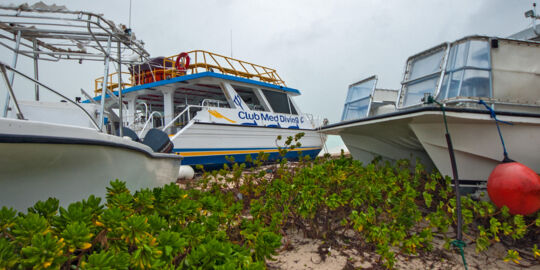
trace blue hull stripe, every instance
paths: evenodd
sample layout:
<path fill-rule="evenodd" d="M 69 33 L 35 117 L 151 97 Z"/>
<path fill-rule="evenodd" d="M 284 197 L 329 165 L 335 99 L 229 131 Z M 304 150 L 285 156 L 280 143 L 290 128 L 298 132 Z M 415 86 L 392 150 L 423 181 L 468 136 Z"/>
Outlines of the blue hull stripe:
<path fill-rule="evenodd" d="M 182 165 L 206 165 L 204 166 L 213 165 L 219 165 L 229 163 L 224 157 L 234 157 L 235 162 L 241 163 L 246 161 L 244 160 L 248 154 L 233 154 L 231 155 L 219 155 L 197 156 L 186 156 L 182 161 Z M 301 151 L 303 157 L 308 155 L 312 158 L 315 158 L 319 153 L 322 149 L 311 150 Z M 299 154 L 299 151 L 291 151 L 287 153 L 286 158 L 293 160 L 298 158 Z M 269 154 L 269 161 L 274 161 L 280 158 L 279 153 L 273 152 Z M 256 158 L 257 154 L 251 154 L 251 156 L 254 160 Z"/>

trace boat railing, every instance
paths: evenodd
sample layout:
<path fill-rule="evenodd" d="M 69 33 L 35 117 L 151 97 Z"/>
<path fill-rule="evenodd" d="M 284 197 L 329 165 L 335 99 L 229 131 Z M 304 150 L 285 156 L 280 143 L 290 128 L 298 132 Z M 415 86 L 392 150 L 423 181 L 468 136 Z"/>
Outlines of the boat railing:
<path fill-rule="evenodd" d="M 18 119 L 25 120 L 24 116 L 21 110 L 10 82 L 7 75 L 7 69 L 18 75 L 42 87 L 59 96 L 63 99 L 81 109 L 85 115 L 89 118 L 92 124 L 96 129 L 96 130 L 101 131 L 101 130 L 98 124 L 89 112 L 84 109 L 81 105 L 46 85 L 7 65 L 0 61 L 0 71 L 8 89 L 8 93 L 15 107 Z M 10 104 L 6 104 L 7 107 Z"/>
<path fill-rule="evenodd" d="M 160 117 L 161 125 L 165 124 L 164 123 L 164 117 L 162 113 L 157 111 L 153 111 L 148 117 L 148 118 L 138 135 L 140 138 L 144 133 L 149 123 L 151 123 L 151 126 L 153 129 L 154 125 L 154 115 L 158 115 Z"/>
<path fill-rule="evenodd" d="M 121 84 L 118 80 L 119 79 L 118 72 L 114 72 L 116 73 L 110 73 L 108 76 L 108 80 L 106 80 L 107 86 L 106 88 L 111 91 L 113 91 L 121 86 L 123 88 L 122 89 L 133 86 L 131 75 L 129 72 L 121 72 L 122 75 L 126 75 L 129 76 L 129 80 L 130 82 L 122 80 Z M 103 75 L 102 77 L 96 78 L 95 81 L 95 86 L 94 90 L 95 96 L 101 95 L 103 88 L 104 80 L 105 82 Z"/>
<path fill-rule="evenodd" d="M 203 101 L 202 99 L 201 105 L 204 107 L 206 107 L 214 105 L 216 105 L 212 107 L 221 107 L 221 104 L 228 105 L 228 102 L 226 101 L 211 99 L 204 99 Z"/>
<path fill-rule="evenodd" d="M 312 114 L 308 113 L 304 113 L 304 115 L 308 120 L 311 124 L 314 129 L 319 129 L 328 124 L 328 119 L 320 116 L 315 116 Z"/>
<path fill-rule="evenodd" d="M 184 116 L 187 117 L 186 122 L 190 122 L 191 120 L 191 112 L 198 108 L 199 109 L 201 109 L 209 106 L 192 105 L 188 105 L 183 111 L 178 114 L 162 128 L 162 131 L 166 131 L 168 129 L 179 119 Z"/>
<path fill-rule="evenodd" d="M 540 104 L 529 104 L 523 103 L 507 102 L 498 100 L 491 98 L 460 98 L 456 99 L 447 99 L 442 101 L 441 103 L 446 104 L 456 104 L 471 103 L 478 104 L 479 100 L 483 100 L 485 103 L 490 104 L 495 106 L 498 105 L 507 105 L 519 107 L 529 107 L 540 108 Z"/>
<path fill-rule="evenodd" d="M 225 56 L 201 50 L 195 50 L 189 52 L 163 58 L 162 63 L 156 65 L 155 63 L 138 65 L 132 68 L 132 82 L 136 85 L 144 84 L 191 74 L 196 74 L 202 72 L 214 72 L 241 77 L 248 79 L 256 79 L 260 81 L 281 86 L 286 86 L 284 82 L 274 69 Z M 186 60 L 189 56 L 189 61 Z"/>

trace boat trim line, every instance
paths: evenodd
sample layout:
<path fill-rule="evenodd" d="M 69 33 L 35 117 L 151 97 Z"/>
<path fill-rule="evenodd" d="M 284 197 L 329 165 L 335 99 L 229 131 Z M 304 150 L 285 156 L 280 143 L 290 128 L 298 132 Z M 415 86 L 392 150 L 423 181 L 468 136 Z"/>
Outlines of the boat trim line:
<path fill-rule="evenodd" d="M 420 107 L 393 112 L 364 118 L 341 122 L 325 126 L 320 130 L 327 130 L 356 123 L 364 122 L 391 117 L 399 116 L 416 113 L 434 111 L 439 112 L 441 111 L 439 107 L 433 107 Z M 445 107 L 445 112 L 470 113 L 477 113 L 490 115 L 490 112 L 486 110 L 473 109 L 467 108 L 457 108 Z M 540 114 L 532 113 L 519 112 L 501 111 L 496 111 L 497 115 L 509 116 L 524 117 L 531 117 L 540 118 Z"/>
<path fill-rule="evenodd" d="M 107 146 L 111 147 L 124 148 L 130 150 L 137 151 L 143 153 L 148 156 L 154 158 L 173 158 L 182 159 L 183 157 L 178 155 L 174 155 L 162 153 L 152 153 L 143 149 L 128 145 L 105 141 L 96 140 L 65 137 L 40 136 L 30 135 L 7 134 L 0 134 L 0 143 L 21 143 L 44 144 L 68 144 L 91 145 Z"/>
<path fill-rule="evenodd" d="M 256 128 L 265 128 L 270 129 L 285 130 L 310 131 L 315 131 L 319 129 L 310 129 L 290 128 L 284 128 L 265 126 L 245 125 L 239 125 L 223 123 L 216 123 L 198 122 L 194 122 L 194 124 L 210 125 L 229 126 L 237 127 Z"/>

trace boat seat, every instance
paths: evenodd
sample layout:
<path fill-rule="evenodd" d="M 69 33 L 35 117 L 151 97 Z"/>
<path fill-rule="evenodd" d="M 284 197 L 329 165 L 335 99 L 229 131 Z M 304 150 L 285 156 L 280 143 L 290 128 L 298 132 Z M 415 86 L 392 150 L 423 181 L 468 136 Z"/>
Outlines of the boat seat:
<path fill-rule="evenodd" d="M 154 152 L 167 153 L 171 153 L 173 148 L 173 144 L 170 140 L 167 134 L 159 129 L 153 128 L 148 131 L 143 140 L 142 143 L 150 147 Z"/>
<path fill-rule="evenodd" d="M 122 133 L 125 138 L 126 136 L 130 138 L 134 141 L 136 142 L 140 142 L 140 140 L 138 136 L 134 131 L 129 128 L 125 127 L 122 127 Z M 120 134 L 119 129 L 116 130 L 116 135 L 119 136 Z"/>

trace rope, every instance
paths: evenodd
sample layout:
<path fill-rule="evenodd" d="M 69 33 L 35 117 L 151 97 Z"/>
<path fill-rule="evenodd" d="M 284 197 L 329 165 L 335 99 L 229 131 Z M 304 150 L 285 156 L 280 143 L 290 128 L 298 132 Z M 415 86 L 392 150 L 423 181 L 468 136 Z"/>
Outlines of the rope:
<path fill-rule="evenodd" d="M 460 252 L 463 262 L 465 269 L 468 270 L 467 264 L 466 261 L 464 254 L 464 248 L 466 245 L 466 243 L 460 240 L 456 240 L 458 239 L 451 241 L 451 245 L 452 245 L 458 248 Z"/>
<path fill-rule="evenodd" d="M 493 118 L 495 121 L 499 136 L 502 144 L 503 150 L 504 159 L 503 162 L 512 162 L 512 161 L 508 156 L 508 155 L 504 141 L 502 134 L 500 129 L 499 122 L 510 125 L 514 125 L 512 123 L 505 121 L 504 121 L 497 119 L 495 111 L 488 105 L 482 100 L 479 100 L 478 104 L 481 104 L 485 106 L 487 110 L 489 110 L 491 118 Z"/>
<path fill-rule="evenodd" d="M 445 106 L 436 100 L 430 95 L 423 101 L 427 104 L 436 103 L 440 107 L 443 114 L 443 118 L 446 131 L 445 135 L 448 147 L 454 179 L 454 185 L 456 196 L 456 206 L 457 214 L 456 212 L 457 220 L 457 230 L 456 234 L 457 238 L 450 243 L 459 249 L 461 254 L 465 269 L 468 270 L 463 248 L 466 246 L 466 243 L 462 241 L 462 225 L 463 223 L 462 218 L 460 194 L 459 179 L 455 157 L 452 143 L 448 127 L 445 111 Z"/>

